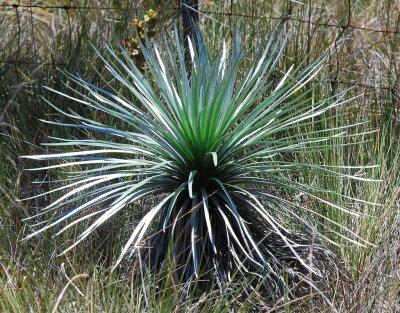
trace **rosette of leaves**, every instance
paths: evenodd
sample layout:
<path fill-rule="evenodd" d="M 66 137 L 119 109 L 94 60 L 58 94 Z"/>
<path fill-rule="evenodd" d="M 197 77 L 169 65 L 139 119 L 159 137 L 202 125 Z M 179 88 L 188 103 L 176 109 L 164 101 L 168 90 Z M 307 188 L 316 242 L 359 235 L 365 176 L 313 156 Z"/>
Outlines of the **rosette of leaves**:
<path fill-rule="evenodd" d="M 72 89 L 70 95 L 49 89 L 67 99 L 111 116 L 115 122 L 110 126 L 70 111 L 55 110 L 75 122 L 45 122 L 61 127 L 83 129 L 108 139 L 52 138 L 51 146 L 75 148 L 69 152 L 29 156 L 33 160 L 57 162 L 35 170 L 64 169 L 78 166 L 84 169 L 70 175 L 64 184 L 36 197 L 65 191 L 63 195 L 43 209 L 39 216 L 51 215 L 46 225 L 30 234 L 29 238 L 58 225 L 58 235 L 82 221 L 92 221 L 67 250 L 71 249 L 123 210 L 131 210 L 140 199 L 145 212 L 135 225 L 114 266 L 118 265 L 128 255 L 136 257 L 143 243 L 148 267 L 158 272 L 169 258 L 174 262 L 177 277 L 186 281 L 207 272 L 220 283 L 232 280 L 236 272 L 260 278 L 270 294 L 282 293 L 286 283 L 297 274 L 311 273 L 315 276 L 322 275 L 317 260 L 310 262 L 309 240 L 295 231 L 314 234 L 331 241 L 324 233 L 324 228 L 350 241 L 365 244 L 354 232 L 330 219 L 315 207 L 301 203 L 300 199 L 352 215 L 360 216 L 360 212 L 329 201 L 329 195 L 341 198 L 337 193 L 304 183 L 303 175 L 333 175 L 341 179 L 369 180 L 360 175 L 352 175 L 350 166 L 333 166 L 300 162 L 295 156 L 336 148 L 349 129 L 360 124 L 338 126 L 322 130 L 313 127 L 316 119 L 325 123 L 334 117 L 325 113 L 345 103 L 345 94 L 338 94 L 319 101 L 311 101 L 310 94 L 320 85 L 314 82 L 326 59 L 325 54 L 314 63 L 297 70 L 293 65 L 282 74 L 276 70 L 288 39 L 283 30 L 273 34 L 266 40 L 257 41 L 250 50 L 243 49 L 240 31 L 229 49 L 223 42 L 219 57 L 213 58 L 198 30 L 195 39 L 189 40 L 191 64 L 186 67 L 178 31 L 172 34 L 172 40 L 166 36 L 160 48 L 153 43 L 141 47 L 149 68 L 144 75 L 124 49 L 119 54 L 107 45 L 105 53 L 99 53 L 107 70 L 126 91 L 123 95 L 111 86 L 100 88 L 76 76 L 67 74 L 70 80 L 76 83 L 81 91 Z M 308 130 L 299 134 L 298 129 Z"/>

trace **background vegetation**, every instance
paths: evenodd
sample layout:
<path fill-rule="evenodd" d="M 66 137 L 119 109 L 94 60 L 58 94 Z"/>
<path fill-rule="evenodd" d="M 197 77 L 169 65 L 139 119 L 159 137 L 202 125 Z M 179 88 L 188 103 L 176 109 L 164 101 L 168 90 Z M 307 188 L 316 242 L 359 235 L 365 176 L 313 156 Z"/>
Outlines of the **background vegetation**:
<path fill-rule="evenodd" d="M 0 312 L 127 312 L 136 311 L 171 312 L 178 310 L 213 312 L 251 309 L 251 301 L 257 301 L 257 293 L 245 299 L 238 296 L 238 286 L 230 286 L 222 293 L 212 292 L 193 296 L 193 301 L 180 302 L 180 296 L 186 289 L 167 279 L 161 288 L 156 288 L 157 277 L 140 277 L 109 271 L 109 266 L 127 235 L 119 230 L 128 229 L 137 212 L 125 212 L 123 218 L 111 222 L 89 240 L 66 255 L 58 256 L 60 248 L 73 241 L 73 232 L 63 237 L 52 238 L 51 230 L 29 241 L 21 241 L 30 231 L 29 226 L 21 220 L 39 210 L 48 199 L 19 203 L 15 199 L 45 191 L 49 187 L 41 180 L 61 176 L 56 172 L 26 172 L 21 169 L 31 167 L 30 161 L 18 159 L 19 155 L 44 152 L 47 148 L 39 145 L 49 135 L 56 135 L 60 130 L 41 124 L 37 119 L 54 113 L 40 97 L 45 97 L 62 108 L 76 105 L 43 90 L 43 85 L 64 91 L 61 74 L 57 68 L 81 75 L 87 81 L 101 84 L 95 70 L 102 70 L 90 43 L 99 48 L 102 42 L 128 38 L 133 31 L 131 23 L 133 18 L 142 19 L 149 8 L 158 11 L 156 30 L 167 29 L 179 16 L 178 3 L 171 1 L 64 1 L 58 0 L 36 1 L 10 1 L 0 2 L 0 251 Z M 369 216 L 361 218 L 350 217 L 331 210 L 330 217 L 353 229 L 363 238 L 375 245 L 363 249 L 342 241 L 342 247 L 332 247 L 338 256 L 347 279 L 329 282 L 323 292 L 331 303 L 322 302 L 313 293 L 301 299 L 288 300 L 274 311 L 297 312 L 400 312 L 400 193 L 399 174 L 400 38 L 400 4 L 395 1 L 269 1 L 253 0 L 247 1 L 201 1 L 200 26 L 210 44 L 219 47 L 221 39 L 233 37 L 234 26 L 242 25 L 246 40 L 250 44 L 255 37 L 268 34 L 285 16 L 291 38 L 279 67 L 283 72 L 293 64 L 315 60 L 326 48 L 330 54 L 323 76 L 325 87 L 331 94 L 352 86 L 351 94 L 360 96 L 340 111 L 327 113 L 337 115 L 334 123 L 349 123 L 368 119 L 369 124 L 359 131 L 377 129 L 369 141 L 357 146 L 313 155 L 309 163 L 379 165 L 368 173 L 371 178 L 382 179 L 382 183 L 358 184 L 328 177 L 323 181 L 316 181 L 314 177 L 305 177 L 310 184 L 328 186 L 332 191 L 382 204 L 378 207 L 364 203 L 361 208 Z M 326 95 L 315 93 L 316 101 Z M 316 122 L 321 129 L 330 127 Z M 73 133 L 62 137 L 82 135 Z M 83 114 L 94 115 L 90 110 Z"/>

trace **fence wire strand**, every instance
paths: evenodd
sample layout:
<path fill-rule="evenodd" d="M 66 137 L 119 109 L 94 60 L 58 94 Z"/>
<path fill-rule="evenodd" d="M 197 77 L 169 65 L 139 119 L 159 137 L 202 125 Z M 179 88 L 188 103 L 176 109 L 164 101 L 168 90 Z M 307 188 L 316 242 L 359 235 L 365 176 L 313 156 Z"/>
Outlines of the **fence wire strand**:
<path fill-rule="evenodd" d="M 232 6 L 230 12 L 225 12 L 201 10 L 197 10 L 200 14 L 205 15 L 207 14 L 212 15 L 223 15 L 228 17 L 237 17 L 248 18 L 258 20 L 268 19 L 273 20 L 281 20 L 285 18 L 289 20 L 310 24 L 319 27 L 327 27 L 351 29 L 380 33 L 393 34 L 400 34 L 400 30 L 391 30 L 377 29 L 355 25 L 349 24 L 338 24 L 314 22 L 313 21 L 301 19 L 291 15 L 277 16 L 267 16 L 269 15 L 258 16 L 232 12 Z M 92 6 L 66 5 L 51 5 L 29 4 L 13 3 L 15 4 L 6 4 L 2 3 L 4 4 L 0 4 L 0 8 L 19 9 L 17 8 L 28 9 L 37 8 L 47 10 L 61 9 L 66 10 L 98 10 L 121 11 L 126 11 L 128 8 L 116 7 Z M 179 11 L 182 8 L 176 7 L 170 9 Z M 229 25 L 224 24 L 225 26 Z"/>
<path fill-rule="evenodd" d="M 83 5 L 74 5 L 71 0 L 68 4 L 60 5 L 46 5 L 34 3 L 30 0 L 29 3 L 21 3 L 21 0 L 14 3 L 4 3 L 0 4 L 0 14 L 6 10 L 14 10 L 18 25 L 17 28 L 17 49 L 16 58 L 13 60 L 0 60 L 0 63 L 14 65 L 29 65 L 39 67 L 46 66 L 61 67 L 66 63 L 43 61 L 37 59 L 35 44 L 32 16 L 32 9 L 53 10 L 62 10 L 66 11 L 68 23 L 70 24 L 70 11 L 86 11 L 90 10 L 101 11 L 108 11 L 125 12 L 134 8 L 105 6 Z M 222 25 L 232 29 L 232 17 L 236 17 L 244 19 L 259 20 L 294 21 L 300 23 L 308 24 L 316 27 L 335 28 L 340 29 L 340 33 L 337 38 L 341 36 L 345 30 L 356 30 L 387 35 L 396 35 L 400 34 L 399 29 L 378 29 L 352 24 L 350 10 L 350 1 L 349 4 L 349 11 L 347 19 L 344 24 L 313 21 L 300 18 L 294 15 L 290 7 L 288 11 L 280 16 L 263 15 L 259 16 L 251 14 L 233 12 L 233 1 L 229 0 L 229 9 L 227 12 L 210 10 L 202 10 L 189 7 L 205 17 L 214 21 L 218 21 Z M 31 32 L 33 37 L 32 39 L 33 61 L 22 60 L 19 56 L 21 49 L 20 32 L 21 34 L 21 12 L 27 11 L 30 15 L 32 26 Z M 174 7 L 164 8 L 162 10 L 175 11 L 178 15 L 182 7 Z M 222 16 L 228 17 L 228 24 L 218 20 L 212 16 Z M 362 86 L 366 88 L 371 88 L 388 89 L 391 87 L 383 86 L 376 87 L 364 84 Z M 71 37 L 68 44 L 68 49 L 72 49 Z M 343 81 L 339 81 L 339 83 L 346 84 L 352 84 L 351 82 Z M 72 36 L 71 25 L 69 25 L 69 36 Z"/>

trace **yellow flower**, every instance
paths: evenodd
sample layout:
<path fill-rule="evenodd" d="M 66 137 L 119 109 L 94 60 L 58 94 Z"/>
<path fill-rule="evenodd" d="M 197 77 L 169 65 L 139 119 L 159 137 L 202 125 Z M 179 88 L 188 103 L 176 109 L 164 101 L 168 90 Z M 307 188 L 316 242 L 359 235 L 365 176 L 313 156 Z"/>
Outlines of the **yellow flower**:
<path fill-rule="evenodd" d="M 147 14 L 150 19 L 155 18 L 158 14 L 157 12 L 151 9 L 149 9 Z"/>

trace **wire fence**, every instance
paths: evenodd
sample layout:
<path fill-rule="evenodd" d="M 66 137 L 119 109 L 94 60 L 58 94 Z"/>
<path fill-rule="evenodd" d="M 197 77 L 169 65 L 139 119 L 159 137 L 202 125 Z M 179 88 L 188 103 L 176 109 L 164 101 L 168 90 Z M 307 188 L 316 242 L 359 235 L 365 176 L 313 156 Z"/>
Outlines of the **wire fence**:
<path fill-rule="evenodd" d="M 311 24 L 315 26 L 322 27 L 347 28 L 365 31 L 392 34 L 400 34 L 400 30 L 377 29 L 355 25 L 352 25 L 348 22 L 344 24 L 336 24 L 315 22 L 308 20 L 301 19 L 291 15 L 271 16 L 266 15 L 260 16 L 251 15 L 233 12 L 223 12 L 204 10 L 197 10 L 202 14 L 216 15 L 233 16 L 258 20 L 266 19 L 277 20 L 288 19 L 303 23 Z M 11 3 L 4 3 L 0 4 L 0 8 L 5 8 L 17 10 L 20 9 L 30 9 L 37 8 L 47 10 L 51 10 L 60 9 L 68 11 L 69 10 L 84 10 L 107 11 L 126 11 L 128 8 L 118 7 L 94 6 L 86 5 L 88 6 L 73 5 L 71 0 L 69 4 L 61 5 L 54 5 L 32 4 L 21 3 L 21 0 L 18 0 L 18 2 L 10 4 Z M 176 6 L 168 9 L 179 11 L 181 7 Z"/>
<path fill-rule="evenodd" d="M 371 32 L 390 34 L 400 34 L 400 31 L 396 30 L 387 30 L 377 29 L 359 26 L 355 25 L 351 25 L 350 23 L 342 24 L 334 24 L 314 22 L 313 21 L 301 19 L 294 16 L 289 15 L 277 16 L 256 16 L 237 13 L 222 12 L 206 11 L 199 11 L 204 14 L 216 15 L 233 16 L 258 20 L 268 19 L 273 20 L 291 20 L 296 21 L 302 23 L 311 24 L 318 27 L 324 27 L 344 29 L 353 29 Z"/>
<path fill-rule="evenodd" d="M 55 16 L 68 26 L 62 28 L 63 35 L 60 31 L 56 34 L 63 38 L 64 42 L 68 42 L 69 54 L 73 53 L 73 38 L 77 33 L 76 19 L 72 16 L 78 15 L 90 17 L 89 12 L 101 17 L 103 21 L 107 21 L 108 34 L 112 33 L 113 25 L 121 23 L 121 15 L 131 18 L 140 13 L 140 3 L 133 4 L 128 1 L 122 2 L 118 5 L 104 6 L 97 3 L 82 5 L 82 2 L 66 1 L 60 4 L 54 4 L 54 1 L 38 2 L 18 0 L 16 1 L 4 2 L 0 4 L 0 28 L 3 28 L 3 43 L 0 42 L 0 47 L 3 53 L 0 52 L 0 63 L 3 64 L 39 67 L 46 66 L 60 67 L 67 64 L 58 58 L 54 58 L 51 53 L 42 57 L 39 52 L 42 48 L 42 41 L 46 41 L 46 36 L 42 35 L 42 29 L 44 33 L 54 26 Z M 200 13 L 203 18 L 215 20 L 227 27 L 232 27 L 232 18 L 255 21 L 277 21 L 294 22 L 309 25 L 318 28 L 330 28 L 338 30 L 335 40 L 339 38 L 347 31 L 355 30 L 368 33 L 375 33 L 384 36 L 400 36 L 399 23 L 395 29 L 379 29 L 355 24 L 351 18 L 351 2 L 348 0 L 348 16 L 345 22 L 331 22 L 315 20 L 310 18 L 306 19 L 301 16 L 292 13 L 292 1 L 283 15 L 255 14 L 248 14 L 240 12 L 234 12 L 232 4 L 233 0 L 229 0 L 231 5 L 227 5 L 228 11 L 221 11 L 204 8 L 190 8 Z M 161 24 L 166 24 L 172 19 L 178 19 L 183 5 L 178 6 L 174 3 L 169 3 L 166 7 L 159 7 Z M 388 86 L 380 86 L 379 87 L 387 90 Z M 360 84 L 368 88 L 368 84 Z M 227 23 L 222 21 L 227 18 Z M 341 81 L 341 83 L 353 83 Z M 40 24 L 45 27 L 40 28 Z"/>

